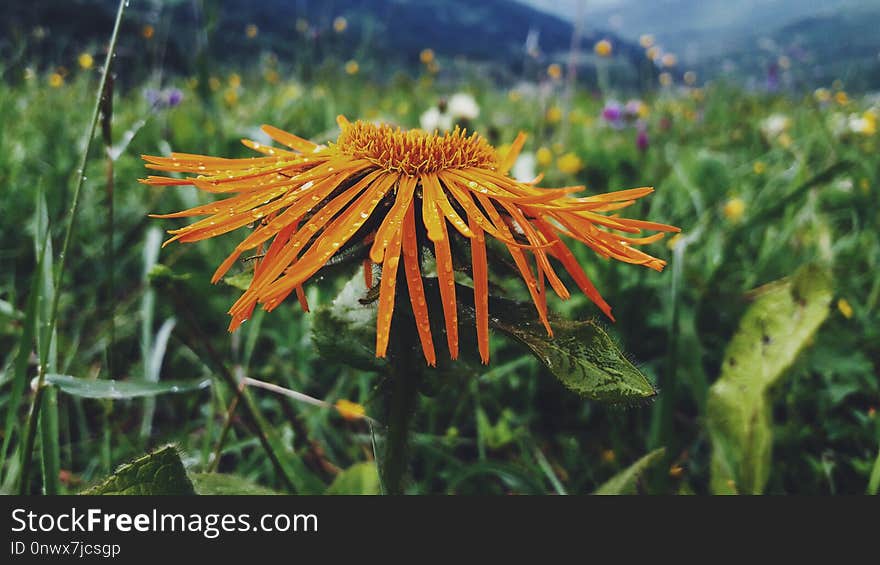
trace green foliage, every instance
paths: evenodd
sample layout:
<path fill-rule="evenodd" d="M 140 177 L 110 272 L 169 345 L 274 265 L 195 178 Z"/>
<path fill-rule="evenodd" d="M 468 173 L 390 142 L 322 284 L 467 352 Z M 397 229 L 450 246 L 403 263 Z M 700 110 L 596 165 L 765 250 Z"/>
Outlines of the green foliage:
<path fill-rule="evenodd" d="M 376 495 L 381 493 L 380 480 L 377 466 L 374 462 L 357 463 L 339 473 L 325 492 L 325 494 L 336 495 Z"/>
<path fill-rule="evenodd" d="M 189 477 L 194 487 L 195 493 L 201 495 L 280 495 L 281 493 L 257 484 L 246 478 L 236 475 L 220 473 L 190 473 Z"/>
<path fill-rule="evenodd" d="M 802 269 L 791 278 L 767 285 L 759 290 L 758 297 L 743 317 L 740 327 L 726 350 L 721 376 L 710 389 L 708 403 L 708 426 L 713 445 L 712 464 L 712 488 L 715 493 L 737 492 L 755 494 L 763 492 L 770 473 L 772 436 L 769 391 L 781 378 L 828 315 L 828 306 L 832 296 L 830 274 L 822 267 L 811 265 Z"/>
<path fill-rule="evenodd" d="M 182 462 L 176 447 L 169 445 L 160 448 L 127 464 L 122 465 L 109 477 L 101 483 L 82 492 L 82 494 L 97 495 L 185 495 L 196 494 Z"/>
<path fill-rule="evenodd" d="M 631 404 L 656 396 L 656 390 L 647 378 L 628 359 L 596 321 L 576 322 L 559 321 L 553 324 L 554 334 L 551 338 L 537 328 L 496 323 L 495 325 L 524 343 L 543 364 L 568 388 L 586 398 L 616 404 Z"/>
<path fill-rule="evenodd" d="M 639 482 L 643 475 L 647 472 L 655 465 L 663 461 L 665 450 L 664 448 L 658 448 L 644 456 L 627 468 L 614 476 L 599 487 L 594 493 L 597 495 L 628 495 L 637 493 Z"/>
<path fill-rule="evenodd" d="M 873 495 L 877 495 L 880 490 L 880 450 L 879 450 L 871 472 L 866 494 Z"/>
<path fill-rule="evenodd" d="M 110 399 L 114 400 L 156 396 L 161 394 L 180 393 L 203 389 L 209 387 L 211 383 L 210 379 L 188 382 L 167 381 L 155 382 L 134 379 L 123 381 L 108 379 L 97 380 L 80 378 L 69 375 L 49 374 L 46 378 L 46 382 L 56 387 L 63 392 L 77 397 L 97 399 Z"/>
<path fill-rule="evenodd" d="M 439 367 L 424 370 L 413 427 L 410 493 L 590 493 L 654 446 L 663 446 L 682 474 L 669 477 L 660 464 L 639 483 L 647 493 L 707 492 L 727 488 L 725 479 L 712 479 L 712 457 L 721 462 L 720 437 L 730 443 L 731 460 L 748 454 L 749 469 L 729 471 L 739 493 L 760 488 L 771 493 L 862 493 L 877 482 L 880 334 L 880 216 L 877 212 L 880 136 L 853 133 L 845 125 L 877 103 L 850 93 L 850 102 L 817 104 L 812 96 L 760 94 L 717 85 L 702 89 L 644 92 L 651 147 L 640 153 L 633 128 L 608 129 L 599 117 L 603 101 L 579 85 L 566 97 L 562 82 L 549 84 L 544 103 L 573 110 L 553 125 L 527 88 L 513 92 L 467 66 L 440 61 L 441 75 L 369 77 L 370 55 L 363 53 L 360 75 L 349 76 L 331 62 L 314 64 L 309 75 L 296 63 L 254 55 L 247 69 L 207 65 L 199 76 L 180 77 L 169 71 L 143 82 L 119 65 L 113 117 L 113 140 L 120 148 L 115 167 L 113 262 L 107 261 L 106 153 L 92 150 L 59 300 L 54 374 L 74 375 L 104 393 L 158 374 L 157 384 L 212 382 L 205 390 L 135 399 L 85 398 L 57 389 L 57 433 L 50 418 L 39 426 L 58 444 L 35 442 L 50 480 L 43 482 L 34 466 L 30 492 L 73 492 L 108 475 L 114 465 L 168 442 L 181 446 L 194 477 L 211 469 L 281 492 L 324 493 L 336 470 L 373 463 L 383 429 L 373 438 L 365 424 L 261 390 L 238 396 L 237 378 L 248 375 L 331 403 L 344 398 L 361 404 L 380 423 L 384 361 L 374 359 L 375 304 L 351 261 L 334 265 L 305 286 L 312 312 L 304 315 L 293 297 L 265 316 L 257 312 L 237 333 L 227 333 L 227 312 L 254 267 L 247 257 L 233 267 L 224 284 L 210 285 L 210 275 L 244 233 L 159 250 L 159 263 L 144 273 L 155 240 L 148 229 L 175 229 L 188 220 L 155 220 L 146 214 L 172 212 L 219 198 L 184 187 L 147 187 L 134 182 L 148 173 L 138 155 L 182 151 L 232 157 L 251 156 L 238 139 L 259 136 L 256 126 L 267 122 L 322 142 L 335 138 L 335 114 L 417 126 L 420 112 L 458 89 L 470 91 L 482 109 L 469 126 L 503 145 L 521 130 L 528 132 L 527 153 L 543 148 L 552 156 L 540 186 L 587 185 L 586 194 L 653 184 L 657 192 L 622 213 L 682 226 L 682 237 L 651 244 L 645 250 L 670 262 L 664 273 L 608 261 L 576 243 L 571 250 L 613 309 L 617 322 L 589 322 L 600 312 L 561 275 L 573 298 L 548 300 L 555 336 L 549 340 L 503 245 L 490 246 L 492 294 L 508 300 L 492 301 L 491 365 L 479 364 L 471 310 L 460 310 L 461 359 L 448 360 L 442 318 L 434 333 Z M 21 472 L 22 438 L 42 344 L 47 344 L 45 274 L 56 270 L 88 115 L 81 111 L 96 94 L 97 72 L 77 69 L 76 53 L 64 51 L 56 62 L 69 70 L 62 87 L 51 88 L 44 68 L 0 83 L 0 182 L 0 206 L 8 221 L 0 223 L 0 465 L 3 491 L 13 491 Z M 736 355 L 780 374 L 775 379 L 734 373 L 726 366 L 725 348 L 742 323 L 754 289 L 816 261 L 832 264 L 833 305 L 844 298 L 851 310 L 832 307 L 820 329 L 802 341 L 800 322 L 772 330 L 785 337 L 765 346 L 752 329 Z M 181 87 L 184 101 L 176 108 L 152 108 L 144 96 L 145 88 Z M 789 118 L 786 142 L 764 135 L 760 124 L 774 113 Z M 463 307 L 470 285 L 467 253 L 455 272 Z M 146 51 L 136 30 L 123 38 L 130 54 L 159 49 L 161 32 Z M 577 174 L 559 171 L 557 157 L 571 151 L 585 163 Z M 739 220 L 724 213 L 732 197 L 746 205 Z M 753 414 L 760 433 L 743 439 L 746 414 Z M 236 100 L 227 99 L 232 72 L 241 76 Z M 748 384 L 750 393 L 724 391 L 731 380 Z M 152 359 L 161 338 L 168 337 L 162 359 Z M 786 343 L 771 361 L 758 354 Z M 162 333 L 163 322 L 174 318 L 174 331 Z M 625 92 L 604 92 L 605 97 L 628 98 Z M 763 458 L 772 437 L 773 459 Z M 145 400 L 156 400 L 151 419 Z M 52 485 L 56 464 L 62 480 Z"/>

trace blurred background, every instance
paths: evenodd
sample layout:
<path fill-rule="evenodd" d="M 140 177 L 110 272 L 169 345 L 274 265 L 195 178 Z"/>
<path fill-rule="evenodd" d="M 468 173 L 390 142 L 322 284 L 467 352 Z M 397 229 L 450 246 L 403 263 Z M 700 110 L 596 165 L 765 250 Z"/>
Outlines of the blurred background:
<path fill-rule="evenodd" d="M 11 491 L 20 474 L 20 453 L 41 344 L 56 336 L 47 352 L 58 378 L 36 446 L 43 465 L 33 470 L 32 492 L 75 492 L 107 476 L 117 465 L 165 443 L 176 443 L 192 476 L 222 474 L 255 488 L 289 490 L 256 436 L 234 409 L 236 391 L 214 378 L 223 369 L 334 403 L 342 399 L 361 404 L 376 418 L 383 367 L 339 312 L 360 274 L 340 267 L 305 288 L 315 312 L 303 315 L 293 302 L 229 335 L 226 311 L 239 294 L 240 278 L 210 286 L 210 274 L 241 236 L 161 249 L 162 231 L 181 225 L 145 216 L 184 209 L 210 199 L 190 188 L 140 186 L 146 173 L 139 155 L 175 151 L 232 157 L 251 156 L 241 137 L 269 142 L 258 126 L 268 123 L 317 142 L 336 139 L 336 115 L 431 130 L 467 126 L 503 149 L 522 130 L 530 137 L 512 173 L 525 182 L 544 172 L 543 186 L 585 185 L 587 194 L 641 186 L 657 188 L 628 215 L 681 226 L 683 233 L 651 245 L 648 251 L 670 262 L 663 274 L 609 261 L 578 247 L 578 259 L 613 308 L 618 322 L 599 321 L 618 345 L 661 391 L 651 403 L 622 407 L 586 400 L 568 390 L 518 342 L 493 334 L 492 366 L 483 367 L 472 350 L 459 364 L 441 366 L 427 380 L 414 425 L 410 493 L 590 493 L 641 461 L 621 491 L 647 493 L 755 492 L 828 494 L 876 492 L 880 477 L 880 313 L 877 120 L 880 115 L 880 7 L 873 1 L 569 0 L 263 0 L 131 0 L 126 7 L 100 121 L 85 171 L 78 170 L 117 6 L 112 0 L 6 1 L 0 20 L 0 211 L 0 412 L 3 491 Z M 366 422 L 264 390 L 251 391 L 280 457 L 315 491 L 343 481 L 345 492 L 374 491 L 376 433 Z M 52 283 L 78 177 L 86 177 L 62 287 Z M 602 315 L 584 296 L 549 306 L 571 321 L 597 319 Z M 502 273 L 496 281 L 509 298 L 528 299 L 521 282 Z M 135 383 L 128 393 L 108 390 L 108 379 Z M 49 305 L 58 292 L 60 315 L 53 325 Z"/>

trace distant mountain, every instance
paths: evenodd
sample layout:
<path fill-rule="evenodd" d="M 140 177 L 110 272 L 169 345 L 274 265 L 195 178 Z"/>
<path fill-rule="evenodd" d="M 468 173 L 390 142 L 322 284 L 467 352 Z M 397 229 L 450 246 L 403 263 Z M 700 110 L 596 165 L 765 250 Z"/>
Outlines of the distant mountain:
<path fill-rule="evenodd" d="M 571 46 L 573 27 L 570 21 L 512 0 L 227 0 L 220 2 L 180 0 L 148 1 L 132 0 L 127 14 L 120 55 L 136 62 L 144 43 L 138 41 L 142 26 L 151 22 L 156 28 L 156 38 L 168 36 L 164 64 L 169 67 L 192 68 L 199 53 L 215 61 L 253 64 L 255 53 L 270 49 L 283 61 L 302 62 L 305 58 L 319 59 L 328 53 L 338 56 L 361 56 L 392 65 L 417 65 L 420 50 L 431 47 L 438 55 L 499 64 L 498 68 L 515 67 L 523 62 L 527 37 L 536 38 L 541 51 L 541 64 L 560 58 Z M 116 6 L 116 0 L 70 0 L 50 3 L 27 0 L 8 0 L 0 16 L 0 55 L 10 58 L 31 56 L 50 60 L 68 56 L 72 49 L 103 43 Z M 608 32 L 594 29 L 583 35 L 583 45 L 587 52 L 600 37 L 612 37 L 623 59 L 631 58 L 634 64 L 643 58 L 639 46 Z M 342 15 L 349 23 L 345 34 L 334 34 L 332 20 Z M 259 27 L 258 37 L 248 38 L 244 30 L 250 23 Z M 36 43 L 32 30 L 41 27 L 49 35 Z M 297 22 L 308 22 L 308 32 L 297 31 Z"/>
<path fill-rule="evenodd" d="M 808 74 L 818 83 L 833 75 L 849 77 L 862 88 L 880 87 L 877 78 L 880 50 L 880 1 L 869 0 L 652 0 L 520 0 L 529 5 L 572 20 L 579 4 L 583 6 L 584 19 L 588 26 L 610 29 L 624 38 L 635 40 L 642 34 L 653 34 L 664 49 L 676 53 L 682 65 L 699 70 L 703 77 L 729 75 L 734 70 L 738 76 L 762 77 L 781 54 L 789 56 L 795 65 L 811 63 L 814 68 L 800 70 L 802 82 Z"/>

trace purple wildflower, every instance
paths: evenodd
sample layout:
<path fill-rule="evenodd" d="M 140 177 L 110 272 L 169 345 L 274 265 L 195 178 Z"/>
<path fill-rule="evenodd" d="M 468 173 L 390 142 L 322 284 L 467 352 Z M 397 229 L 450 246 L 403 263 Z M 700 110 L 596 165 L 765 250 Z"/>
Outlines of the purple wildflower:
<path fill-rule="evenodd" d="M 610 125 L 617 128 L 622 127 L 623 109 L 618 101 L 611 100 L 606 103 L 601 114 L 603 119 Z"/>
<path fill-rule="evenodd" d="M 176 107 L 182 102 L 183 98 L 183 93 L 180 89 L 176 88 L 171 88 L 166 91 L 166 100 L 168 107 Z"/>

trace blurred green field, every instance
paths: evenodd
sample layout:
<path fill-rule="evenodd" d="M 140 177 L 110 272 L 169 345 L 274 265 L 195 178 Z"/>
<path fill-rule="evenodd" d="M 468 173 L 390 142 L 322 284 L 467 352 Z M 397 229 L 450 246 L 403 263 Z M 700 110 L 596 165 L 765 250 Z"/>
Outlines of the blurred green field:
<path fill-rule="evenodd" d="M 778 339 L 793 359 L 765 391 L 772 456 L 765 492 L 808 494 L 864 493 L 880 479 L 880 310 L 880 208 L 880 161 L 876 123 L 880 101 L 831 90 L 801 95 L 756 93 L 720 84 L 700 88 L 675 85 L 643 94 L 647 148 L 638 148 L 636 126 L 611 127 L 602 117 L 603 104 L 622 93 L 568 90 L 564 81 L 545 79 L 533 89 L 496 86 L 473 71 L 447 81 L 426 72 L 375 79 L 378 62 L 319 67 L 306 82 L 267 59 L 248 69 L 218 69 L 197 77 L 153 77 L 144 83 L 117 86 L 112 103 L 112 147 L 104 147 L 100 125 L 91 153 L 62 288 L 51 288 L 98 79 L 96 68 L 71 70 L 64 77 L 40 72 L 0 84 L 0 211 L 0 409 L 4 449 L 0 480 L 5 492 L 15 491 L 31 388 L 15 389 L 38 374 L 33 344 L 47 343 L 51 292 L 60 292 L 54 372 L 83 379 L 153 379 L 191 383 L 209 379 L 211 386 L 137 399 L 86 398 L 51 387 L 37 448 L 44 467 L 32 469 L 31 492 L 76 492 L 106 477 L 117 466 L 165 443 L 176 443 L 191 474 L 220 471 L 278 491 L 289 490 L 238 411 L 225 426 L 233 391 L 216 375 L 224 369 L 333 403 L 343 398 L 364 405 L 368 415 L 381 420 L 379 389 L 383 371 L 351 356 L 353 333 L 332 336 L 348 354 L 330 355 L 315 346 L 315 315 L 302 315 L 294 301 L 229 335 L 226 311 L 241 291 L 230 284 L 210 285 L 210 275 L 241 235 L 159 249 L 163 231 L 183 224 L 146 217 L 209 201 L 190 187 L 146 187 L 136 182 L 147 174 L 139 155 L 176 151 L 233 157 L 250 156 L 240 138 L 260 136 L 258 125 L 271 124 L 317 142 L 336 139 L 336 115 L 419 127 L 419 117 L 442 97 L 461 90 L 474 96 L 481 113 L 467 124 L 501 147 L 522 130 L 530 135 L 525 148 L 546 175 L 540 186 L 586 185 L 587 194 L 650 185 L 657 190 L 627 214 L 682 227 L 682 235 L 650 245 L 649 252 L 670 262 L 663 274 L 602 259 L 583 247 L 572 248 L 618 317 L 616 323 L 599 321 L 626 354 L 661 390 L 654 401 L 621 408 L 583 399 L 567 389 L 519 343 L 493 333 L 491 366 L 483 367 L 473 351 L 457 364 L 429 370 L 413 426 L 409 493 L 589 493 L 657 447 L 666 454 L 652 459 L 634 489 L 646 493 L 700 493 L 749 490 L 709 464 L 721 444 L 712 441 L 710 386 L 720 378 L 725 351 L 749 307 L 759 302 L 768 283 L 797 275 L 829 280 L 815 335 L 797 335 L 805 321 L 769 304 L 784 319 L 753 350 Z M 251 395 L 277 440 L 277 455 L 304 478 L 298 491 L 320 491 L 352 467 L 358 476 L 348 491 L 375 490 L 374 441 L 368 423 L 343 419 L 338 413 L 252 387 Z M 331 303 L 348 280 L 361 276 L 355 267 L 336 269 L 305 287 L 313 309 Z M 597 319 L 602 315 L 584 296 L 550 301 L 551 310 L 570 320 Z M 765 369 L 751 365 L 729 402 L 741 407 L 757 401 L 748 376 Z M 177 106 L 151 103 L 147 89 L 179 87 L 183 98 Z M 529 299 L 517 278 L 496 278 L 508 298 Z M 146 276 L 157 263 L 169 268 L 161 282 Z M 57 445 L 44 445 L 57 425 Z M 222 451 L 215 468 L 213 454 L 222 437 Z M 40 265 L 47 232 L 52 240 Z M 245 261 L 232 274 L 248 271 Z"/>

